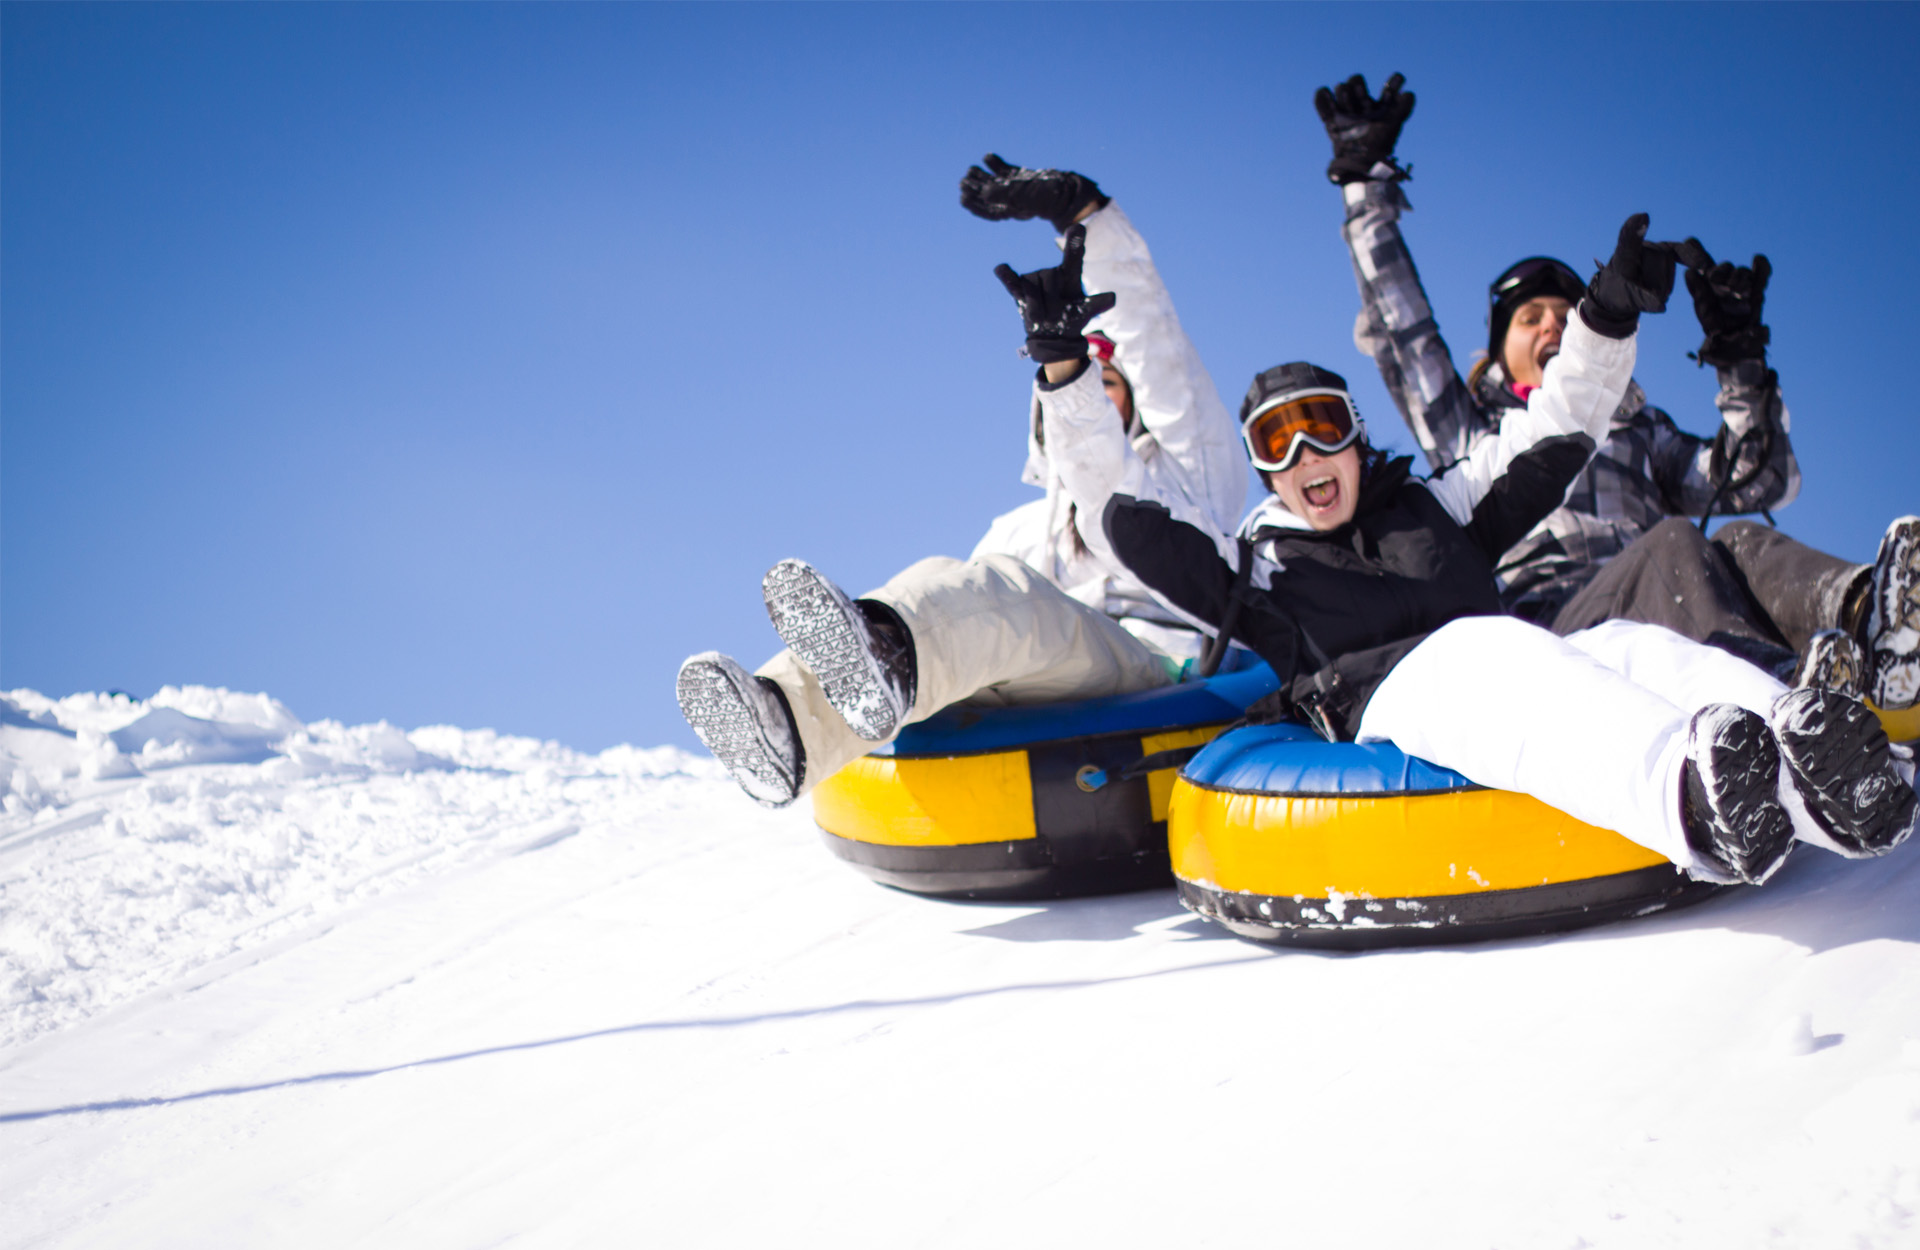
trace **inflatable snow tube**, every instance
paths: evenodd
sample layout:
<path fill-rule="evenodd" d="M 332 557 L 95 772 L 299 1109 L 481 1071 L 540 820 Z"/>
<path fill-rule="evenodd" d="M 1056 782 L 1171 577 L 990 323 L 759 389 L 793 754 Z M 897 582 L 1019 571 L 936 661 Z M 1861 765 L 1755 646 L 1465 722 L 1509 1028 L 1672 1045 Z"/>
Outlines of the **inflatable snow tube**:
<path fill-rule="evenodd" d="M 1721 888 L 1689 880 L 1665 859 L 1613 832 L 1585 824 L 1527 795 L 1488 789 L 1384 744 L 1329 744 L 1301 725 L 1244 727 L 1219 737 L 1186 765 L 1171 791 L 1168 824 L 1172 865 L 1182 903 L 1241 937 L 1259 942 L 1334 949 L 1362 949 L 1544 934 L 1654 912 L 1701 900 Z"/>
<path fill-rule="evenodd" d="M 889 747 L 854 762 L 820 784 L 813 792 L 815 818 L 832 852 L 883 884 L 938 897 L 984 899 L 1050 898 L 1160 888 L 1172 885 L 1167 836 L 1167 810 L 1179 765 L 1277 684 L 1270 669 L 1256 662 L 1241 671 L 1146 692 L 1058 705 L 998 708 L 956 706 L 906 728 Z"/>
<path fill-rule="evenodd" d="M 1869 702 L 1869 706 L 1875 712 L 1890 740 L 1897 743 L 1920 742 L 1920 703 L 1898 710 L 1886 710 Z"/>

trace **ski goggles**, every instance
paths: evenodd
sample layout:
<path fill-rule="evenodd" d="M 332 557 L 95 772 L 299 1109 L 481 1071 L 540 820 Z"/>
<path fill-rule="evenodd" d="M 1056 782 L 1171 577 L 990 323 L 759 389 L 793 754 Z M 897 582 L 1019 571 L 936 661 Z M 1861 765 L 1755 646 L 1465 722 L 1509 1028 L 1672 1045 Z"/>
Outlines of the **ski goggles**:
<path fill-rule="evenodd" d="M 1585 290 L 1586 283 L 1565 263 L 1551 257 L 1531 257 L 1515 263 L 1497 277 L 1489 288 L 1490 303 L 1497 304 L 1524 287 L 1540 287 L 1543 293 L 1566 294 L 1574 300 Z"/>
<path fill-rule="evenodd" d="M 1356 442 L 1364 433 L 1365 426 L 1349 394 L 1335 389 L 1318 389 L 1292 393 L 1269 401 L 1251 413 L 1243 425 L 1243 440 L 1253 464 L 1261 470 L 1279 472 L 1293 467 L 1305 446 L 1325 455 L 1335 454 Z"/>

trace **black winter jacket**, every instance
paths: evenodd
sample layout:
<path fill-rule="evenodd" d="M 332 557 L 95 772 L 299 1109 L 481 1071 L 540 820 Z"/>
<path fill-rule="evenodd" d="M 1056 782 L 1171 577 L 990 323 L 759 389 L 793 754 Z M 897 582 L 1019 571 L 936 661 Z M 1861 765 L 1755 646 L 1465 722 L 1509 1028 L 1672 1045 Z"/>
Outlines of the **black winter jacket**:
<path fill-rule="evenodd" d="M 1237 541 L 1208 532 L 1203 523 L 1119 494 L 1109 500 L 1103 520 L 1113 551 L 1146 585 L 1209 631 L 1226 630 L 1275 667 L 1289 711 L 1335 741 L 1355 738 L 1367 701 L 1392 668 L 1431 632 L 1453 619 L 1502 611 L 1494 570 L 1499 555 L 1555 508 L 1588 461 L 1631 376 L 1634 339 L 1610 340 L 1590 330 L 1575 317 L 1562 352 L 1530 404 L 1467 458 L 1428 480 L 1410 476 L 1410 460 L 1369 451 L 1354 519 L 1325 533 L 1307 528 L 1270 498 L 1248 518 Z"/>

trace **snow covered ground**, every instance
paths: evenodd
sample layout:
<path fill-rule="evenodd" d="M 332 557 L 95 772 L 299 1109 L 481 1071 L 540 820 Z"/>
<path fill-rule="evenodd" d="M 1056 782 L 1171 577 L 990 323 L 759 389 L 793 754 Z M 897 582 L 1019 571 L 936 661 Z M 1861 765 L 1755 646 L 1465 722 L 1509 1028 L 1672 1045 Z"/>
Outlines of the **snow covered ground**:
<path fill-rule="evenodd" d="M 6 1246 L 730 1246 L 830 1236 L 845 1246 L 1109 1245 L 1579 1247 L 1920 1245 L 1920 847 L 1863 865 L 1803 850 L 1769 886 L 1683 912 L 1550 940 L 1359 955 L 1282 954 L 1235 940 L 1182 911 L 1169 892 L 1033 905 L 944 904 L 876 887 L 824 851 L 805 811 L 763 812 L 699 756 L 622 747 L 593 756 L 483 731 L 305 724 L 271 698 L 188 687 L 150 700 L 10 692 L 0 710 L 0 1240 Z"/>

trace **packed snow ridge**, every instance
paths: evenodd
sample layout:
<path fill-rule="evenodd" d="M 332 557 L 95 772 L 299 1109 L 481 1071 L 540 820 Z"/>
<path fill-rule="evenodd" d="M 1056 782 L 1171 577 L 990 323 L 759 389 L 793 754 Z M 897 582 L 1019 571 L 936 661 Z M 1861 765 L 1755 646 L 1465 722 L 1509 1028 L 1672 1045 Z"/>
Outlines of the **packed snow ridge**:
<path fill-rule="evenodd" d="M 0 1049 L 72 1024 L 205 965 L 390 889 L 513 848 L 546 846 L 599 824 L 674 807 L 690 784 L 706 789 L 724 777 L 715 762 L 671 748 L 618 747 L 590 756 L 550 742 L 436 725 L 407 733 L 384 722 L 349 727 L 330 720 L 304 723 L 275 698 L 217 688 L 169 686 L 144 702 L 121 695 L 79 694 L 56 700 L 25 689 L 0 694 Z"/>

